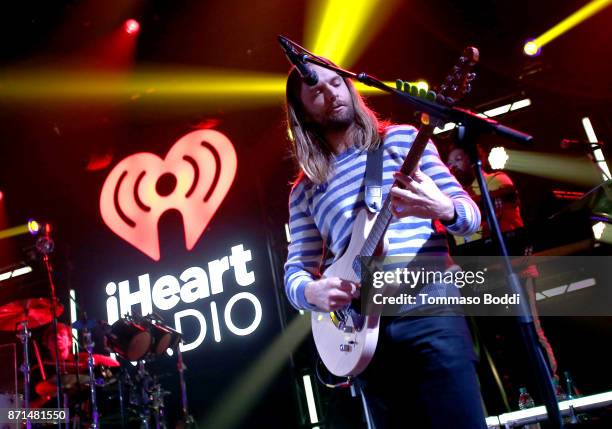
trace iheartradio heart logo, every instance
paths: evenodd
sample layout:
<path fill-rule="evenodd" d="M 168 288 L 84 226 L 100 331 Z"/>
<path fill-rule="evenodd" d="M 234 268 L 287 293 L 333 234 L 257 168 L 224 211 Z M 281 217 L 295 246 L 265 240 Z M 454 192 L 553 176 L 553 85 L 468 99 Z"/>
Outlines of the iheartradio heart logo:
<path fill-rule="evenodd" d="M 220 132 L 207 129 L 190 132 L 178 140 L 163 159 L 152 153 L 137 153 L 124 159 L 116 165 L 105 180 L 100 197 L 100 211 L 104 222 L 114 233 L 154 260 L 160 260 L 158 224 L 160 218 L 167 210 L 174 209 L 182 214 L 186 248 L 192 250 L 228 192 L 234 180 L 237 166 L 237 156 L 231 141 Z"/>

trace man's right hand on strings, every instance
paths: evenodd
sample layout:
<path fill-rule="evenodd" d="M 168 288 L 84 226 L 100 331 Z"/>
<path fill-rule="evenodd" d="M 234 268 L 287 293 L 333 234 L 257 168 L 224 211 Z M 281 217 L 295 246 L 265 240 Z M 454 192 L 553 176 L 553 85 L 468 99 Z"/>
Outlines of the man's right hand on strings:
<path fill-rule="evenodd" d="M 307 302 L 321 310 L 326 312 L 338 310 L 348 305 L 355 298 L 359 298 L 359 284 L 335 277 L 323 278 L 307 284 L 304 291 Z"/>

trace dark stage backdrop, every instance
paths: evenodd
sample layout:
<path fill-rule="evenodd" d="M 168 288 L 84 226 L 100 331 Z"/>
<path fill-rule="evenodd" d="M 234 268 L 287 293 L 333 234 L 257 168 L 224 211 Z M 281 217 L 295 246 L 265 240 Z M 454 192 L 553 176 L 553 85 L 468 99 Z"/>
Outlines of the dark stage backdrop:
<path fill-rule="evenodd" d="M 34 145 L 30 166 L 39 180 L 33 187 L 44 185 L 45 191 L 23 198 L 25 210 L 11 214 L 17 223 L 30 216 L 53 223 L 57 248 L 54 254 L 58 294 L 67 309 L 69 288 L 75 289 L 80 310 L 90 318 L 109 321 L 107 307 L 112 309 L 122 298 L 117 290 L 128 282 L 133 313 L 141 312 L 160 278 L 167 287 L 182 287 L 190 279 L 191 300 L 186 290 L 181 293 L 154 291 L 152 309 L 174 329 L 178 319 L 187 344 L 184 354 L 191 412 L 199 420 L 219 405 L 223 397 L 281 332 L 277 292 L 273 273 L 280 268 L 271 261 L 269 252 L 270 228 L 267 209 L 261 201 L 269 198 L 270 192 L 265 182 L 272 158 L 281 164 L 286 152 L 268 153 L 256 150 L 262 136 L 248 132 L 248 120 L 235 121 L 229 114 L 225 123 L 213 122 L 217 129 L 232 141 L 237 157 L 236 176 L 226 196 L 192 251 L 186 249 L 182 217 L 176 209 L 166 212 L 159 220 L 160 260 L 155 261 L 111 231 L 103 221 L 99 207 L 100 194 L 104 181 L 113 167 L 126 157 L 138 152 L 150 152 L 163 158 L 179 138 L 201 127 L 192 117 L 177 116 L 157 123 L 148 117 L 141 121 L 137 118 L 112 130 L 113 138 L 103 128 L 97 133 L 69 121 L 65 113 L 61 139 L 74 149 L 67 152 L 52 142 Z M 245 420 L 268 427 L 289 427 L 298 425 L 299 418 L 287 356 L 281 356 L 286 363 L 269 384 L 258 390 L 254 408 Z M 175 356 L 162 355 L 151 367 L 171 394 L 167 399 L 170 417 L 174 418 L 179 408 L 178 379 Z M 3 301 L 14 299 L 16 289 L 23 290 L 22 294 L 46 295 L 46 284 L 39 266 L 30 278 L 12 284 L 14 291 L 4 288 Z M 87 171 L 88 153 L 78 148 L 80 139 L 87 139 L 87 145 L 107 148 L 114 158 L 107 167 L 98 171 Z M 22 249 L 33 242 L 34 238 L 22 237 L 11 243 Z M 33 139 L 49 137 L 49 128 L 28 133 Z M 271 179 L 288 190 L 288 175 Z M 214 171 L 214 165 L 204 165 L 199 178 Z M 266 139 L 276 139 L 282 145 L 278 134 L 266 133 Z M 155 306 L 156 301 L 166 303 L 166 309 Z M 39 339 L 42 328 L 34 331 L 34 337 Z M 69 322 L 68 310 L 60 321 Z M 12 341 L 12 336 L 7 334 L 5 342 Z M 26 173 L 24 190 L 28 188 Z"/>

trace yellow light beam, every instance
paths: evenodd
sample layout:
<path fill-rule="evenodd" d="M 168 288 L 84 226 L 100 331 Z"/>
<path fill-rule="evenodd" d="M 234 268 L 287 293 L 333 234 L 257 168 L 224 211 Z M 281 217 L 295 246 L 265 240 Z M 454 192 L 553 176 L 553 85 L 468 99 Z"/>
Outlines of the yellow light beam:
<path fill-rule="evenodd" d="M 612 4 L 612 0 L 593 0 L 541 35 L 537 37 L 534 41 L 538 47 L 542 47 L 569 30 L 603 9 Z"/>
<path fill-rule="evenodd" d="M 259 74 L 246 71 L 232 70 L 202 70 L 196 71 L 174 70 L 159 70 L 137 71 L 129 75 L 98 71 L 26 70 L 7 71 L 0 81 L 0 100 L 31 102 L 39 102 L 43 100 L 62 102 L 78 101 L 95 102 L 114 99 L 140 101 L 187 101 L 210 102 L 216 105 L 235 104 L 243 104 L 245 108 L 257 105 L 272 105 L 282 102 L 285 90 L 286 76 L 277 74 Z M 360 90 L 369 95 L 381 95 L 382 91 L 357 83 Z M 389 86 L 394 86 L 394 82 L 386 82 Z"/>
<path fill-rule="evenodd" d="M 593 187 L 600 183 L 600 178 L 594 165 L 585 158 L 581 159 L 549 153 L 540 153 L 536 152 L 512 150 L 506 149 L 508 159 L 503 170 L 513 171 L 573 184 L 589 187 Z"/>
<path fill-rule="evenodd" d="M 256 403 L 265 389 L 288 361 L 289 355 L 303 340 L 310 331 L 310 314 L 302 315 L 297 315 L 280 335 L 264 351 L 243 374 L 239 375 L 236 380 L 223 395 L 219 397 L 215 405 L 210 413 L 199 426 L 204 428 L 227 429 L 237 427 L 243 418 Z"/>
<path fill-rule="evenodd" d="M 4 230 L 0 230 L 0 239 L 3 239 L 13 237 L 18 235 L 27 234 L 29 233 L 28 226 L 27 224 L 23 225 L 22 225 L 5 229 Z"/>
<path fill-rule="evenodd" d="M 344 67 L 350 67 L 366 47 L 394 10 L 398 2 L 394 0 L 312 0 L 307 14 L 305 47 L 310 50 L 316 55 L 325 57 Z"/>
<path fill-rule="evenodd" d="M 284 93 L 285 76 L 276 74 L 260 74 L 246 71 L 230 70 L 200 70 L 196 71 L 166 70 L 136 71 L 130 74 L 82 70 L 78 71 L 46 70 L 42 71 L 8 71 L 0 81 L 0 97 L 14 98 L 27 100 L 36 98 L 91 99 L 126 97 L 134 99 L 140 97 L 185 98 L 210 98 L 220 102 L 219 97 L 248 98 L 269 98 L 276 99 Z"/>

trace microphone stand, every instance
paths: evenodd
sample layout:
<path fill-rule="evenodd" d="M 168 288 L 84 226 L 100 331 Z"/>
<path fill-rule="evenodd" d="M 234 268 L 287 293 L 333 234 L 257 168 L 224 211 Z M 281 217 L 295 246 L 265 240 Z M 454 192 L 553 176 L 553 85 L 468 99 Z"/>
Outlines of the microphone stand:
<path fill-rule="evenodd" d="M 496 134 L 504 138 L 523 144 L 532 143 L 532 136 L 503 125 L 490 118 L 481 118 L 469 110 L 456 107 L 447 107 L 400 91 L 365 73 L 354 73 L 329 64 L 300 46 L 283 36 L 279 36 L 291 45 L 299 54 L 301 60 L 326 68 L 345 78 L 355 79 L 369 86 L 377 88 L 393 95 L 399 100 L 417 110 L 428 114 L 439 121 L 460 124 L 459 136 L 470 156 L 477 153 L 477 140 L 483 134 Z M 516 317 L 519 323 L 522 339 L 532 365 L 535 367 L 537 384 L 543 397 L 551 428 L 564 428 L 563 422 L 556 397 L 553 382 L 538 342 L 533 317 L 522 289 L 517 275 L 513 270 L 505 243 L 495 215 L 494 208 L 483 176 L 481 161 L 474 163 L 474 171 L 479 184 L 484 205 L 484 209 L 492 236 L 497 246 L 505 270 L 507 283 L 511 293 L 521 296 L 520 314 Z M 476 155 L 471 159 L 479 159 Z"/>
<path fill-rule="evenodd" d="M 594 143 L 589 141 L 587 145 L 583 145 L 582 148 L 584 152 L 587 156 L 595 165 L 604 179 L 604 182 L 611 179 L 602 164 L 606 165 L 606 160 L 598 160 L 595 153 L 597 149 L 601 149 L 602 142 L 598 142 Z"/>
<path fill-rule="evenodd" d="M 27 307 L 26 310 L 26 314 L 24 320 L 19 323 L 18 337 L 22 343 L 23 353 L 23 362 L 21 366 L 21 370 L 23 374 L 24 398 L 24 408 L 26 412 L 26 429 L 31 429 L 32 425 L 30 419 L 30 373 L 29 350 L 28 350 L 31 333 L 28 329 L 28 319 Z"/>
<path fill-rule="evenodd" d="M 181 408 L 183 423 L 185 428 L 191 428 L 195 426 L 193 417 L 189 413 L 188 403 L 186 382 L 184 374 L 186 368 L 184 364 L 182 353 L 180 346 L 182 342 L 182 338 L 177 345 L 175 349 L 177 356 L 177 366 L 179 374 L 180 389 L 181 397 Z"/>
<path fill-rule="evenodd" d="M 51 301 L 52 321 L 55 349 L 56 388 L 57 402 L 57 409 L 62 408 L 62 400 L 63 396 L 61 378 L 59 357 L 57 319 L 57 304 L 56 291 L 52 273 L 53 271 L 52 265 L 50 261 L 49 254 L 53 252 L 54 248 L 54 242 L 50 236 L 50 232 L 51 228 L 50 224 L 44 224 L 44 235 L 37 240 L 36 245 L 37 250 L 42 254 L 45 267 L 49 283 Z M 61 428 L 62 424 L 58 421 L 58 427 Z"/>

